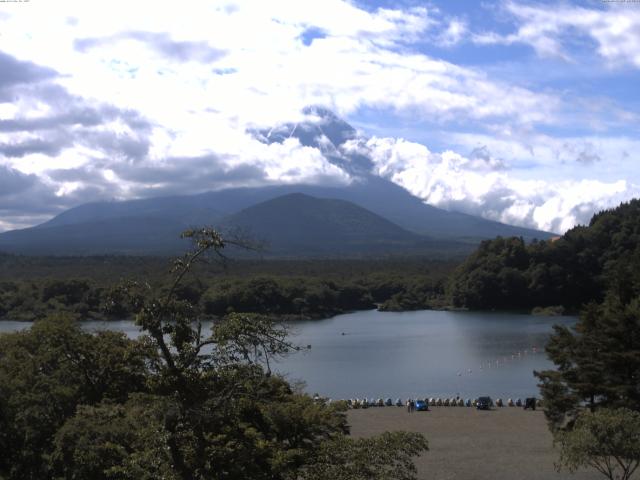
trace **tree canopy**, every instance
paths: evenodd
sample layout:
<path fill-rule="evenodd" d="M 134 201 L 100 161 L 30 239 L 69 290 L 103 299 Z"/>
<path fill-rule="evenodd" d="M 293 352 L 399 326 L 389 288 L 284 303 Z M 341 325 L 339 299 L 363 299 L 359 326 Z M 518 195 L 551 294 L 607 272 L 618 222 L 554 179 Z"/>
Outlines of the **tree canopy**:
<path fill-rule="evenodd" d="M 566 468 L 573 473 L 580 467 L 592 467 L 611 480 L 629 480 L 640 465 L 640 413 L 625 408 L 615 409 L 602 408 L 596 411 L 581 414 L 571 430 L 562 432 L 556 437 L 560 447 L 560 460 L 557 465 L 558 469 Z"/>
<path fill-rule="evenodd" d="M 243 261 L 229 261 L 224 265 L 210 261 L 195 265 L 191 275 L 175 289 L 174 295 L 195 305 L 208 317 L 222 317 L 230 312 L 259 313 L 287 319 L 308 319 L 325 318 L 350 311 L 378 308 L 385 310 L 409 310 L 440 307 L 445 304 L 444 298 L 446 279 L 454 264 L 421 259 L 411 262 L 406 259 L 387 259 L 378 261 L 335 260 L 331 261 L 266 261 L 260 264 Z M 21 262 L 16 258 L 4 265 L 0 254 L 0 318 L 23 321 L 37 320 L 55 313 L 64 312 L 82 319 L 112 320 L 135 317 L 136 311 L 116 296 L 113 291 L 122 281 L 122 276 L 143 278 L 157 290 L 170 288 L 173 278 L 164 271 L 159 273 L 157 264 L 148 259 L 141 264 L 138 258 L 105 257 L 100 263 L 97 258 L 60 260 L 48 257 Z M 95 275 L 90 275 L 82 261 L 95 268 Z M 2 279 L 6 271 L 14 275 Z"/>
<path fill-rule="evenodd" d="M 640 200 L 633 200 L 614 209 L 601 212 L 593 216 L 588 226 L 577 226 L 555 240 L 535 241 L 527 244 L 520 238 L 499 238 L 485 241 L 454 271 L 448 289 L 448 295 L 453 305 L 475 309 L 508 308 L 530 309 L 540 306 L 562 306 L 575 312 L 588 302 L 602 302 L 608 287 L 625 273 L 638 277 L 638 271 L 630 269 L 629 265 L 640 259 Z M 619 292 L 629 298 L 640 293 L 637 281 L 634 288 L 624 283 L 618 283 Z"/>

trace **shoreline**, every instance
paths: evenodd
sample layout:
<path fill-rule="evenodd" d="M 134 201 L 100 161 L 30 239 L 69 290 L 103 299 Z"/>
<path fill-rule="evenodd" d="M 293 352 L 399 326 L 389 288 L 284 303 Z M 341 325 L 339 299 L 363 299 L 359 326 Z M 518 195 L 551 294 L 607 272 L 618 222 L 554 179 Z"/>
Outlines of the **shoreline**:
<path fill-rule="evenodd" d="M 534 312 L 539 306 L 531 310 L 498 310 L 494 309 L 476 310 L 472 310 L 465 307 L 444 306 L 440 307 L 426 307 L 414 309 L 407 309 L 399 310 L 379 308 L 382 305 L 377 305 L 373 308 L 354 310 L 337 311 L 326 314 L 310 314 L 306 315 L 290 314 L 273 315 L 274 319 L 280 322 L 293 323 L 299 322 L 328 320 L 337 316 L 370 311 L 374 311 L 382 313 L 407 313 L 423 311 L 478 313 L 513 314 L 527 316 L 552 317 L 575 317 L 580 313 L 566 310 L 561 314 Z M 124 318 L 104 318 L 96 317 L 84 318 L 77 320 L 82 323 L 87 322 L 105 322 L 103 323 L 126 321 L 134 321 L 134 316 Z M 0 317 L 0 322 L 33 323 L 39 319 L 27 319 L 6 317 Z M 222 317 L 212 315 L 202 319 L 202 321 L 211 321 Z M 53 313 L 71 313 L 64 310 L 50 312 Z"/>
<path fill-rule="evenodd" d="M 428 440 L 429 450 L 415 460 L 419 480 L 436 479 L 513 480 L 579 479 L 594 480 L 602 477 L 597 471 L 581 471 L 571 474 L 567 471 L 555 472 L 554 463 L 558 458 L 558 451 L 554 449 L 552 436 L 548 429 L 543 410 L 538 409 L 534 411 L 506 407 L 483 411 L 474 408 L 430 407 L 430 411 L 408 413 L 405 406 L 348 410 L 347 417 L 353 437 L 366 437 L 379 434 L 385 431 L 402 430 L 423 433 Z"/>

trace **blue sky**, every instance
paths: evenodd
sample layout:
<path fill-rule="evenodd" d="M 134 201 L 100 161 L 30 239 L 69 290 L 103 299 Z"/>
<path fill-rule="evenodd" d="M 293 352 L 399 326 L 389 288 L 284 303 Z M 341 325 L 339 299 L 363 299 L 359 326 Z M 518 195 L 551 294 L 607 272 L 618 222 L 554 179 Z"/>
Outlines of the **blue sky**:
<path fill-rule="evenodd" d="M 88 201 L 136 198 L 231 187 L 287 183 L 348 183 L 359 180 L 326 159 L 322 150 L 303 146 L 293 139 L 266 146 L 250 133 L 290 122 L 323 121 L 302 114 L 306 105 L 323 105 L 359 129 L 359 137 L 337 147 L 344 156 L 354 151 L 371 157 L 375 173 L 398 183 L 428 203 L 514 224 L 562 232 L 587 220 L 596 211 L 640 195 L 640 3 L 619 1 L 539 2 L 513 0 L 436 2 L 302 1 L 196 1 L 186 8 L 174 3 L 116 1 L 101 5 L 75 1 L 0 3 L 0 231 L 36 224 L 65 209 Z"/>

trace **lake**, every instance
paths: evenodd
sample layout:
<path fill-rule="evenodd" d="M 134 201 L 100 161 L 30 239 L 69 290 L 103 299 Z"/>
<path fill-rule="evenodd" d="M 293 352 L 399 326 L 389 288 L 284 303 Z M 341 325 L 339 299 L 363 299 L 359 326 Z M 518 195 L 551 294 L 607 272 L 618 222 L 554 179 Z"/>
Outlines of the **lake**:
<path fill-rule="evenodd" d="M 293 354 L 278 362 L 275 368 L 292 381 L 305 380 L 308 393 L 316 393 L 333 398 L 412 397 L 447 396 L 476 397 L 482 395 L 506 398 L 540 396 L 532 372 L 553 367 L 544 354 L 544 348 L 554 324 L 573 325 L 577 319 L 570 317 L 545 317 L 505 313 L 428 311 L 406 312 L 380 312 L 372 310 L 340 315 L 329 319 L 291 323 L 293 342 L 302 346 L 311 345 L 312 349 Z M 130 321 L 86 322 L 83 327 L 90 330 L 107 328 L 124 332 L 132 338 L 139 334 L 137 327 Z M 0 320 L 0 332 L 26 328 L 28 324 Z"/>

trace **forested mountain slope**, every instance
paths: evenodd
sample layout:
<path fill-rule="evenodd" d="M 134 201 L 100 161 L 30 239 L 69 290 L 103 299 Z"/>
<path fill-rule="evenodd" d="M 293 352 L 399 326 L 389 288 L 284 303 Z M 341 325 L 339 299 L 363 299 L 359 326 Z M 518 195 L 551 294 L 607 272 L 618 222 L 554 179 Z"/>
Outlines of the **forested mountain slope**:
<path fill-rule="evenodd" d="M 538 241 L 527 244 L 520 238 L 499 238 L 482 242 L 478 249 L 463 262 L 455 271 L 450 282 L 448 292 L 453 305 L 479 309 L 502 308 L 529 308 L 540 306 L 560 305 L 573 310 L 590 301 L 602 301 L 606 289 L 613 288 L 625 299 L 638 294 L 634 285 L 640 285 L 639 281 L 629 281 L 630 278 L 640 279 L 640 200 L 635 199 L 614 209 L 601 212 L 593 216 L 588 226 L 575 227 L 556 240 Z"/>

